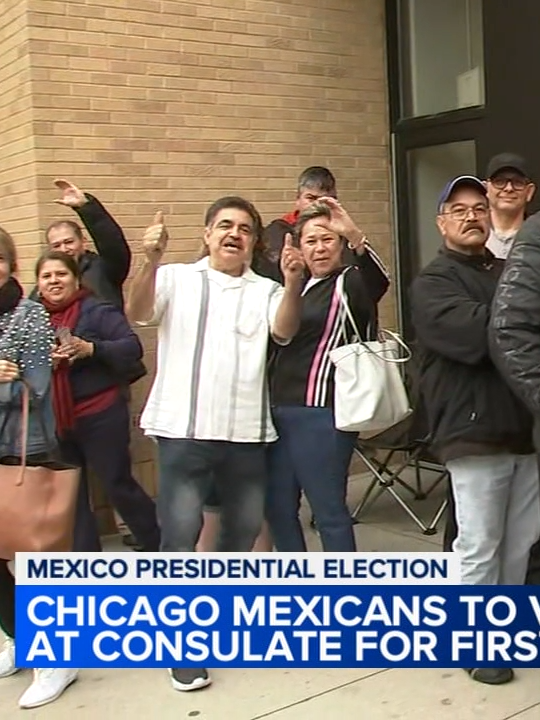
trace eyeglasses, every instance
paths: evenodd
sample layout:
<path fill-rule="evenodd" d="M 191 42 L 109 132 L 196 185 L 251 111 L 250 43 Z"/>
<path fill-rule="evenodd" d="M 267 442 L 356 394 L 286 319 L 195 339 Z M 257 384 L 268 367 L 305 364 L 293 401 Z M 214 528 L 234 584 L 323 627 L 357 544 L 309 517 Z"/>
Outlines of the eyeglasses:
<path fill-rule="evenodd" d="M 489 212 L 488 206 L 484 205 L 477 205 L 472 207 L 462 206 L 457 206 L 452 208 L 448 211 L 441 213 L 441 215 L 447 215 L 454 221 L 461 222 L 467 219 L 471 212 L 475 218 L 483 219 L 487 217 Z"/>
<path fill-rule="evenodd" d="M 530 183 L 529 179 L 522 177 L 515 177 L 497 176 L 499 177 L 490 178 L 490 181 L 494 188 L 498 190 L 502 190 L 506 188 L 509 182 L 513 190 L 520 191 L 525 189 Z"/>

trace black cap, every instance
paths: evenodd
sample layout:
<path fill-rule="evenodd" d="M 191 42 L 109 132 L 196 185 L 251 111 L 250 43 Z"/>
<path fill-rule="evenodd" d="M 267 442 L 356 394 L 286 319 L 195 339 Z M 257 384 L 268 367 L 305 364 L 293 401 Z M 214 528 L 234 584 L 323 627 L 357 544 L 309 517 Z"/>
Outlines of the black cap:
<path fill-rule="evenodd" d="M 487 195 L 487 190 L 483 182 L 475 176 L 469 175 L 461 175 L 448 182 L 444 188 L 438 200 L 437 209 L 439 213 L 441 213 L 442 207 L 449 199 L 455 190 L 459 187 L 466 186 L 476 188 L 483 196 Z"/>
<path fill-rule="evenodd" d="M 494 156 L 489 162 L 487 170 L 487 178 L 489 179 L 493 177 L 503 170 L 508 169 L 516 171 L 527 179 L 531 178 L 525 159 L 519 155 L 511 153 L 504 153 Z"/>

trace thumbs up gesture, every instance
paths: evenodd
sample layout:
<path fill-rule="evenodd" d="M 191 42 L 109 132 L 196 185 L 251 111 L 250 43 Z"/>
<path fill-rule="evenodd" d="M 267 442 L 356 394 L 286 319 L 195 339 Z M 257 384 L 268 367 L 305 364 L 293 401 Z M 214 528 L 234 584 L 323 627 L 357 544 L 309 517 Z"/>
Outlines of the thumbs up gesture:
<path fill-rule="evenodd" d="M 301 250 L 293 245 L 291 233 L 287 233 L 285 237 L 281 255 L 280 266 L 284 279 L 286 285 L 297 284 L 302 280 L 304 272 L 305 264 Z"/>
<path fill-rule="evenodd" d="M 154 263 L 159 261 L 163 255 L 166 249 L 168 241 L 168 232 L 164 222 L 163 211 L 158 211 L 155 215 L 152 223 L 145 231 L 142 238 L 144 252 L 147 258 Z"/>

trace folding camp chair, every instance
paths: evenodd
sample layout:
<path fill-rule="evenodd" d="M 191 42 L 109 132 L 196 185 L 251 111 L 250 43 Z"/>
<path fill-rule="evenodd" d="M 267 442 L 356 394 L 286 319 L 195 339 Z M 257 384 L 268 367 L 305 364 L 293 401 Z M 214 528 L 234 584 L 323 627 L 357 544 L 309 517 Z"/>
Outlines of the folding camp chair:
<path fill-rule="evenodd" d="M 437 533 L 437 527 L 448 505 L 447 494 L 429 523 L 425 523 L 407 500 L 395 490 L 397 486 L 405 490 L 412 500 L 424 500 L 444 481 L 448 481 L 449 474 L 445 467 L 436 461 L 429 451 L 429 437 L 421 429 L 423 418 L 420 405 L 407 419 L 390 429 L 368 439 L 358 439 L 354 452 L 362 461 L 369 470 L 373 477 L 367 489 L 352 514 L 356 521 L 386 490 L 426 536 Z M 409 468 L 414 469 L 414 484 L 402 477 L 402 473 Z M 424 482 L 423 471 L 431 472 L 435 476 L 429 485 Z"/>

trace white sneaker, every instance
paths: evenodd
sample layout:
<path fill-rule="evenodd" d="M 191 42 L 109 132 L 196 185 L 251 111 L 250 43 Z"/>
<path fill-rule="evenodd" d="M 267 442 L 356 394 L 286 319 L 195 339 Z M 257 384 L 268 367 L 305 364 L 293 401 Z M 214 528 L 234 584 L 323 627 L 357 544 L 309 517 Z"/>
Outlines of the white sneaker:
<path fill-rule="evenodd" d="M 15 674 L 20 671 L 15 664 L 15 645 L 14 640 L 10 638 L 5 639 L 3 650 L 0 653 L 0 678 L 4 678 Z"/>
<path fill-rule="evenodd" d="M 172 686 L 174 690 L 185 692 L 201 689 L 211 684 L 211 679 L 206 669 L 198 668 L 175 668 L 169 670 Z"/>
<path fill-rule="evenodd" d="M 26 709 L 38 707 L 52 702 L 59 698 L 64 691 L 78 678 L 78 669 L 50 669 L 38 669 L 34 670 L 34 680 L 32 684 L 21 697 L 19 701 L 19 707 Z"/>

